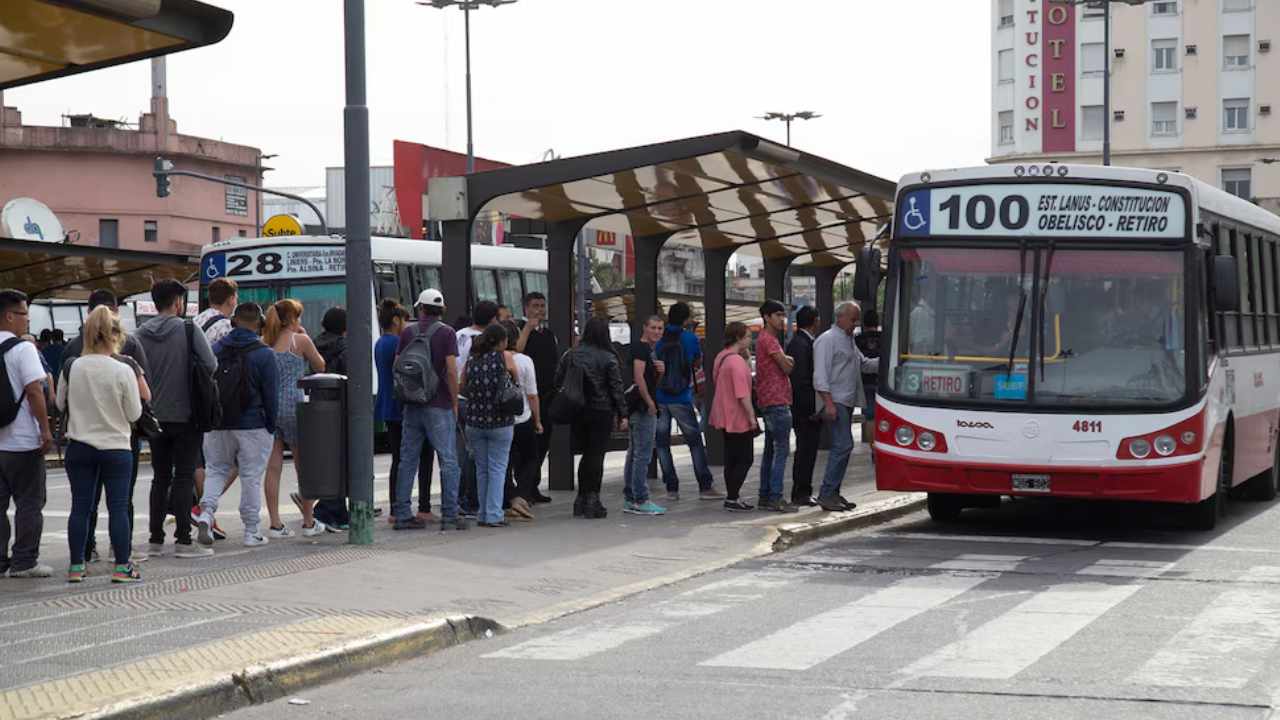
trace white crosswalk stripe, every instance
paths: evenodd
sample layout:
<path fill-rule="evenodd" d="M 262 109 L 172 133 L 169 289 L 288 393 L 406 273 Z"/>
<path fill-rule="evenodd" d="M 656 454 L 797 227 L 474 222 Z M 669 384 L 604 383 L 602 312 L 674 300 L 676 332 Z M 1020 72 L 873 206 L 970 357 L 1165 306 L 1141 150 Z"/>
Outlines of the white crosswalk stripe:
<path fill-rule="evenodd" d="M 1176 635 L 1130 678 L 1131 683 L 1148 685 L 1186 687 L 1242 688 L 1262 669 L 1267 659 L 1280 643 L 1280 594 L 1274 586 L 1254 585 L 1230 589 L 1221 594 L 1187 626 Z M 1280 568 L 1260 565 L 1246 572 L 1241 580 L 1254 583 L 1277 580 Z"/>
<path fill-rule="evenodd" d="M 990 578 L 978 576 L 929 575 L 904 580 L 839 608 L 809 618 L 787 628 L 701 663 L 705 666 L 745 667 L 790 670 L 805 670 L 849 650 L 859 644 L 905 621 L 939 606 Z"/>
<path fill-rule="evenodd" d="M 1071 583 L 1051 586 L 945 647 L 904 669 L 905 674 L 963 678 L 1008 679 L 1022 671 L 1069 639 L 1089 624 L 1142 588 L 1138 585 L 1110 585 L 1094 583 Z"/>

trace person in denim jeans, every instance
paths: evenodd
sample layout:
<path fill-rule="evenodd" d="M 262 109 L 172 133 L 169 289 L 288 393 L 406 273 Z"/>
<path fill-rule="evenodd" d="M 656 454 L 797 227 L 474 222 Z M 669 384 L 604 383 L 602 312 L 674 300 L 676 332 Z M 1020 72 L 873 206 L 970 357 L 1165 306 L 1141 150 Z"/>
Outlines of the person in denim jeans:
<path fill-rule="evenodd" d="M 466 395 L 464 422 L 467 441 L 476 465 L 478 524 L 483 527 L 497 528 L 509 526 L 502 508 L 506 474 L 514 432 L 514 415 L 501 407 L 504 390 L 515 383 L 518 372 L 513 359 L 506 353 L 507 333 L 500 325 L 490 325 L 474 339 L 467 363 L 462 374 L 462 386 Z"/>
<path fill-rule="evenodd" d="M 466 521 L 460 517 L 458 500 L 460 472 L 456 451 L 457 417 L 459 378 L 457 370 L 457 344 L 455 332 L 441 321 L 445 308 L 443 295 L 438 289 L 427 289 L 420 294 L 416 306 L 419 313 L 419 322 L 405 329 L 401 334 L 397 355 L 420 333 L 427 331 L 433 324 L 442 323 L 431 339 L 431 363 L 440 382 L 436 395 L 426 404 L 404 403 L 402 422 L 401 459 L 396 485 L 395 503 L 392 509 L 397 530 L 426 529 L 427 522 L 414 514 L 412 503 L 412 494 L 423 444 L 429 439 L 437 454 L 441 476 L 441 529 L 455 527 L 459 530 L 466 529 Z"/>
<path fill-rule="evenodd" d="M 653 455 L 656 433 L 657 406 L 654 397 L 658 380 L 664 369 L 663 363 L 653 359 L 653 347 L 660 338 L 663 331 L 663 319 L 655 315 L 646 320 L 641 339 L 631 345 L 631 379 L 642 402 L 630 412 L 630 442 L 624 470 L 624 513 L 647 515 L 662 515 L 666 509 L 650 501 L 647 480 L 647 470 Z"/>
<path fill-rule="evenodd" d="M 670 346 L 678 344 L 682 352 L 684 375 L 683 389 L 672 391 L 660 382 L 655 397 L 659 410 L 657 420 L 656 441 L 657 453 L 669 500 L 679 500 L 679 482 L 670 448 L 671 421 L 675 420 L 689 450 L 700 491 L 699 495 L 702 500 L 722 500 L 726 495 L 713 489 L 713 478 L 708 465 L 699 418 L 693 402 L 692 381 L 696 363 L 702 355 L 697 336 L 683 328 L 691 313 L 689 306 L 681 301 L 673 304 L 668 313 L 668 323 L 663 336 L 654 349 L 655 359 L 664 360 Z M 664 374 L 674 373 L 669 366 Z"/>
<path fill-rule="evenodd" d="M 785 307 L 779 301 L 767 300 L 760 307 L 763 326 L 756 340 L 756 398 L 765 422 L 766 437 L 761 467 L 758 510 L 775 512 L 795 512 L 798 508 L 783 501 L 783 486 L 787 459 L 790 451 L 791 411 L 792 391 L 788 375 L 795 366 L 794 359 L 785 354 L 779 339 L 785 328 L 787 315 Z"/>
<path fill-rule="evenodd" d="M 831 444 L 818 501 L 822 509 L 830 511 L 848 511 L 857 506 L 843 497 L 840 492 L 853 444 L 851 421 L 853 409 L 863 396 L 861 375 L 864 369 L 871 371 L 879 368 L 879 361 L 867 358 L 858 350 L 853 338 L 853 331 L 861 315 L 859 306 L 852 302 L 843 302 L 835 308 L 835 324 L 816 339 L 814 347 L 814 388 L 822 399 L 824 420 L 831 424 Z"/>

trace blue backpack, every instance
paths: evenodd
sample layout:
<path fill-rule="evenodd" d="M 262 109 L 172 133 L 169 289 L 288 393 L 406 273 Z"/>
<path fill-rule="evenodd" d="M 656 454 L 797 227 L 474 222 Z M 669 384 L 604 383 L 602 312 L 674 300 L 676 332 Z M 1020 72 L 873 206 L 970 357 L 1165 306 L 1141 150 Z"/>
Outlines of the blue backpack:
<path fill-rule="evenodd" d="M 690 386 L 692 379 L 692 374 L 682 341 L 683 330 L 667 331 L 661 341 L 661 349 L 657 358 L 665 364 L 664 372 L 658 384 L 658 390 L 669 396 L 674 396 L 682 393 Z"/>

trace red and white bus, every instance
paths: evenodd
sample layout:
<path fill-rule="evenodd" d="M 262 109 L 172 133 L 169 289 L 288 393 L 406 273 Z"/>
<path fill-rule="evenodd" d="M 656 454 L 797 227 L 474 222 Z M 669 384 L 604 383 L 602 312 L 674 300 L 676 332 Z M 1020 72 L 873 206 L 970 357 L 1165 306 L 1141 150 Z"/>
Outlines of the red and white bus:
<path fill-rule="evenodd" d="M 996 505 L 1003 495 L 1169 502 L 1187 505 L 1195 527 L 1213 528 L 1228 495 L 1270 500 L 1276 496 L 1280 405 L 1280 217 L 1183 174 L 1154 170 L 1049 164 L 993 166 L 910 174 L 900 181 L 890 249 L 884 332 L 890 343 L 882 356 L 875 438 L 877 486 L 882 490 L 927 491 L 934 520 L 954 520 L 965 507 Z"/>

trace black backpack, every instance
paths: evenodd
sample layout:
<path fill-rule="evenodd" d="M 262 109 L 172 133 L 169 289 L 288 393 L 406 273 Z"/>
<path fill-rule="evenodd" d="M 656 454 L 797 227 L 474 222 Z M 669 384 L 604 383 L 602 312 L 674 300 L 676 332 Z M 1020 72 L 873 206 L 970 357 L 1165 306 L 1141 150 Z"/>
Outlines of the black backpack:
<path fill-rule="evenodd" d="M 197 361 L 193 341 L 195 326 L 190 319 L 184 322 L 187 339 L 190 387 L 191 420 L 197 431 L 208 432 L 221 426 L 222 420 L 220 397 L 214 374 Z"/>
<path fill-rule="evenodd" d="M 25 394 L 15 394 L 11 383 L 7 381 L 7 368 L 5 357 L 10 350 L 23 341 L 20 337 L 15 336 L 0 343 L 0 379 L 6 379 L 0 383 L 0 421 L 0 427 L 6 427 L 13 423 L 17 416 Z"/>
<path fill-rule="evenodd" d="M 682 342 L 682 330 L 667 331 L 661 340 L 662 346 L 658 359 L 666 365 L 657 389 L 669 396 L 674 396 L 682 393 L 691 385 L 691 373 Z"/>
<path fill-rule="evenodd" d="M 395 398 L 404 404 L 426 405 L 436 396 L 443 381 L 436 372 L 431 357 L 431 339 L 444 325 L 440 322 L 435 322 L 423 332 L 419 326 L 413 326 L 414 336 L 396 358 L 393 367 L 393 387 Z"/>
<path fill-rule="evenodd" d="M 241 348 L 223 348 L 218 354 L 218 364 L 214 377 L 218 392 L 219 420 L 217 429 L 234 429 L 240 418 L 252 402 L 251 377 L 248 356 L 254 350 L 267 347 L 259 341 Z"/>

